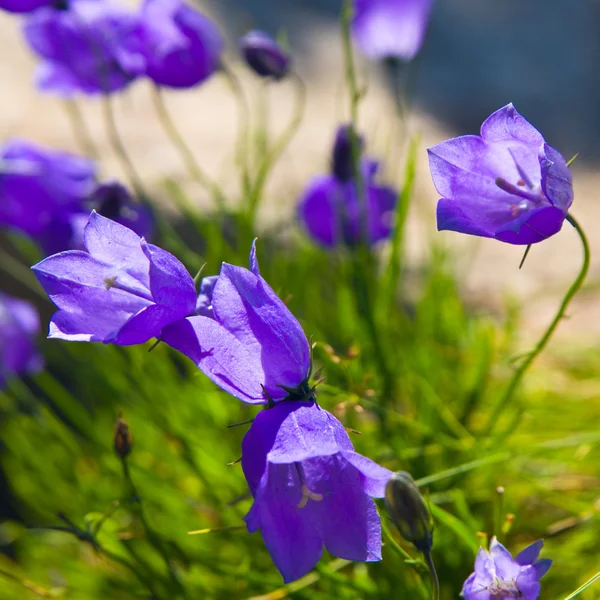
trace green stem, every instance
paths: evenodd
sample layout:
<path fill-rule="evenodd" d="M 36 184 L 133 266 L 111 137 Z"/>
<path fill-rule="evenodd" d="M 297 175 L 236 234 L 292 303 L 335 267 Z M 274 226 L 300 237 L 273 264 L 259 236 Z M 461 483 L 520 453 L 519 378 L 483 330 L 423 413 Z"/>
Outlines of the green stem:
<path fill-rule="evenodd" d="M 589 269 L 591 252 L 587 238 L 582 228 L 572 215 L 568 214 L 566 219 L 576 230 L 580 238 L 583 249 L 583 262 L 577 277 L 569 288 L 554 318 L 534 348 L 527 356 L 515 372 L 504 393 L 492 412 L 482 435 L 487 436 L 492 432 L 498 419 L 508 404 L 527 370 L 539 354 L 543 351 L 563 317 L 572 299 L 582 286 L 586 278 Z"/>
<path fill-rule="evenodd" d="M 295 107 L 292 118 L 289 124 L 279 136 L 269 151 L 266 152 L 263 160 L 258 169 L 258 173 L 254 182 L 251 187 L 248 206 L 248 213 L 250 217 L 250 223 L 254 224 L 257 208 L 269 173 L 274 164 L 284 151 L 296 133 L 303 117 L 306 103 L 306 88 L 303 81 L 298 75 L 294 73 L 293 78 L 296 85 L 296 100 Z"/>
<path fill-rule="evenodd" d="M 577 596 L 583 591 L 600 579 L 600 572 L 598 572 L 575 591 L 567 596 L 564 600 L 571 600 Z"/>
<path fill-rule="evenodd" d="M 424 560 L 429 569 L 431 575 L 432 581 L 433 595 L 433 600 L 439 600 L 439 595 L 440 591 L 439 584 L 439 580 L 435 566 L 430 551 L 423 553 Z"/>
<path fill-rule="evenodd" d="M 152 97 L 155 109 L 159 117 L 159 119 L 168 137 L 179 152 L 188 171 L 192 178 L 213 195 L 218 205 L 219 209 L 223 210 L 225 205 L 225 197 L 220 187 L 200 166 L 191 150 L 184 140 L 171 117 L 165 104 L 161 88 L 156 85 L 152 85 Z"/>

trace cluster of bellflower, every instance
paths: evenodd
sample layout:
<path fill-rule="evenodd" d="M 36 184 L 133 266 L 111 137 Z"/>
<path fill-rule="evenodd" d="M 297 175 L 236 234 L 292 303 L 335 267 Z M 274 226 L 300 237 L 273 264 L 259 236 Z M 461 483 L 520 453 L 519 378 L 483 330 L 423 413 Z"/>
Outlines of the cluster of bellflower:
<path fill-rule="evenodd" d="M 384 498 L 400 532 L 423 552 L 431 550 L 431 532 L 426 519 L 415 520 L 413 515 L 425 510 L 412 479 L 398 477 L 355 451 L 342 423 L 319 406 L 311 383 L 311 347 L 300 324 L 260 274 L 255 245 L 251 248 L 249 269 L 224 263 L 218 276 L 205 277 L 197 290 L 193 279 L 176 257 L 147 241 L 153 221 L 117 182 L 97 182 L 95 165 L 87 159 L 43 149 L 25 142 L 11 141 L 3 147 L 0 161 L 0 222 L 34 237 L 50 255 L 32 269 L 58 310 L 51 319 L 49 338 L 131 345 L 157 338 L 187 356 L 218 386 L 242 402 L 263 406 L 242 442 L 242 465 L 254 502 L 245 518 L 249 532 L 260 530 L 268 550 L 286 582 L 299 578 L 313 568 L 325 547 L 334 555 L 354 561 L 381 560 L 381 525 L 373 498 Z M 183 88 L 199 84 L 220 68 L 224 42 L 214 22 L 179 0 L 146 0 L 138 13 L 104 0 L 0 0 L 0 8 L 25 14 L 23 30 L 30 47 L 42 58 L 36 79 L 40 89 L 64 95 L 116 93 L 140 77 L 150 78 L 156 85 Z M 480 136 L 468 135 L 449 140 L 428 149 L 432 179 L 441 197 L 437 210 L 438 228 L 526 245 L 539 242 L 560 231 L 573 198 L 571 175 L 564 158 L 510 104 L 493 113 L 482 125 Z M 364 140 L 347 124 L 336 131 L 329 174 L 314 178 L 300 196 L 297 213 L 300 224 L 316 242 L 328 248 L 377 243 L 393 233 L 393 215 L 398 192 L 375 181 L 379 163 L 363 156 Z M 432 0 L 356 0 L 352 30 L 355 42 L 370 58 L 394 57 L 409 61 L 421 48 Z M 514 559 L 494 538 L 488 551 L 482 549 L 461 594 L 468 600 L 519 598 L 535 600 L 551 561 L 538 559 L 542 541 L 525 549 Z M 0 295 L 0 348 L 12 347 L 1 355 L 0 385 L 6 375 L 36 371 L 42 365 L 32 340 L 40 325 L 34 311 L 25 303 Z M 288 73 L 292 58 L 268 35 L 254 30 L 241 39 L 241 51 L 248 65 L 260 76 L 280 80 Z"/>

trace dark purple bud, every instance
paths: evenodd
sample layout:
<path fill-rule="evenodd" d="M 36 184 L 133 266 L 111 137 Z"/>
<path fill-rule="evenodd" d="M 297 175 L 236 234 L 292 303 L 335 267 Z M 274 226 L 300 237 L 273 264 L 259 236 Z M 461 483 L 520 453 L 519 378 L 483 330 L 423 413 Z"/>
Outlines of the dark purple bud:
<path fill-rule="evenodd" d="M 331 169 L 333 174 L 338 180 L 343 182 L 348 181 L 354 176 L 354 163 L 360 164 L 360 159 L 364 146 L 364 139 L 354 131 L 352 125 L 345 125 L 338 128 L 333 148 Z M 357 154 L 356 158 L 353 153 Z"/>
<path fill-rule="evenodd" d="M 114 436 L 114 447 L 115 451 L 119 457 L 124 458 L 132 451 L 133 439 L 128 423 L 121 417 L 119 417 L 115 425 Z"/>
<path fill-rule="evenodd" d="M 289 70 L 292 60 L 290 55 L 282 49 L 280 45 L 268 35 L 264 32 L 255 30 L 249 32 L 240 39 L 240 50 L 246 62 L 251 69 L 261 77 L 268 77 L 279 80 L 285 77 Z"/>
<path fill-rule="evenodd" d="M 385 504 L 392 521 L 403 538 L 412 543 L 420 552 L 429 553 L 433 543 L 433 525 L 432 518 L 421 494 L 411 475 L 406 472 L 398 472 L 391 477 L 386 486 L 385 495 Z"/>

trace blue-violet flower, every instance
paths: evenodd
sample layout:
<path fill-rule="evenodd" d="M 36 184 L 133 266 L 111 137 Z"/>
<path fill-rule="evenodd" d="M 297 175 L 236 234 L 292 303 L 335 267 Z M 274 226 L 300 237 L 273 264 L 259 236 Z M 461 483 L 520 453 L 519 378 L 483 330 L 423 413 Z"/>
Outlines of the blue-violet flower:
<path fill-rule="evenodd" d="M 376 561 L 381 559 L 381 523 L 372 497 L 383 498 L 386 484 L 392 473 L 356 452 L 342 424 L 332 415 L 313 402 L 290 401 L 281 403 L 258 414 L 242 443 L 242 466 L 255 502 L 245 518 L 249 532 L 260 530 L 273 561 L 287 583 L 309 572 L 320 559 L 324 546 L 335 556 L 355 561 Z"/>
<path fill-rule="evenodd" d="M 249 67 L 259 76 L 279 80 L 285 77 L 289 70 L 292 60 L 290 55 L 272 38 L 267 34 L 261 31 L 254 30 L 249 32 L 242 37 L 239 42 L 241 53 Z"/>
<path fill-rule="evenodd" d="M 0 0 L 0 9 L 15 13 L 27 13 L 32 12 L 44 6 L 51 6 L 55 4 L 57 0 Z"/>
<path fill-rule="evenodd" d="M 141 11 L 141 31 L 143 42 L 143 51 L 147 62 L 146 75 L 159 85 L 177 88 L 186 88 L 194 86 L 202 82 L 214 73 L 220 66 L 220 59 L 224 46 L 223 38 L 214 22 L 180 0 L 146 0 Z"/>
<path fill-rule="evenodd" d="M 43 260 L 32 268 L 41 285 L 59 309 L 53 316 L 50 324 L 49 337 L 75 341 L 99 341 L 124 345 L 141 344 L 154 337 L 159 337 L 163 328 L 167 325 L 195 313 L 196 293 L 193 280 L 182 264 L 168 252 L 147 242 L 125 227 L 93 212 L 85 228 L 83 242 L 85 250 L 72 250 L 58 253 Z"/>
<path fill-rule="evenodd" d="M 305 229 L 314 240 L 328 248 L 341 244 L 356 246 L 364 235 L 371 244 L 390 237 L 393 227 L 393 213 L 398 195 L 396 191 L 390 187 L 377 184 L 374 180 L 379 166 L 377 162 L 369 159 L 361 159 L 362 180 L 362 193 L 366 198 L 361 199 L 353 174 L 352 163 L 352 150 L 350 140 L 350 129 L 346 126 L 338 128 L 332 152 L 332 174 L 315 177 L 309 183 L 300 197 L 298 208 L 298 218 Z M 362 138 L 357 137 L 355 142 L 359 150 L 362 146 Z"/>
<path fill-rule="evenodd" d="M 426 31 L 433 0 L 356 0 L 354 16 L 352 24 L 352 35 L 357 45 L 365 55 L 372 59 L 397 58 L 406 61 L 413 59 L 422 46 Z"/>
<path fill-rule="evenodd" d="M 545 142 L 541 134 L 517 112 L 511 103 L 489 116 L 481 126 L 481 136 L 467 135 L 448 140 L 428 149 L 430 167 L 434 185 L 441 196 L 437 208 L 438 230 L 448 230 L 497 239 L 507 243 L 528 245 L 542 241 L 560 230 L 573 200 L 572 178 L 564 157 Z"/>
<path fill-rule="evenodd" d="M 549 559 L 537 559 L 543 546 L 543 540 L 539 540 L 526 548 L 513 559 L 507 549 L 494 537 L 491 542 L 489 552 L 481 547 L 476 558 L 474 571 L 465 582 L 461 595 L 467 600 L 509 600 L 513 598 L 521 598 L 525 600 L 537 600 L 540 590 L 540 580 L 548 571 L 552 563 Z"/>
<path fill-rule="evenodd" d="M 39 318 L 36 310 L 29 302 L 11 297 L 0 292 L 0 389 L 4 386 L 6 381 L 10 376 L 33 373 L 39 371 L 43 365 L 43 360 L 36 348 L 35 339 L 40 327 Z"/>
<path fill-rule="evenodd" d="M 25 37 L 33 51 L 43 59 L 35 75 L 39 89 L 68 97 L 80 92 L 86 94 L 111 93 L 122 89 L 145 71 L 145 59 L 140 52 L 139 17 L 116 2 L 91 0 L 69 0 L 67 10 L 48 7 L 39 9 L 27 17 L 24 26 Z"/>
<path fill-rule="evenodd" d="M 299 399 L 312 396 L 307 381 L 310 368 L 310 350 L 308 341 L 299 323 L 260 274 L 256 254 L 255 244 L 253 244 L 250 257 L 250 270 L 224 262 L 211 295 L 209 289 L 204 290 L 208 297 L 200 306 L 212 309 L 213 316 L 193 316 L 166 327 L 161 339 L 190 358 L 218 386 L 242 401 L 255 404 L 280 401 L 292 397 Z"/>

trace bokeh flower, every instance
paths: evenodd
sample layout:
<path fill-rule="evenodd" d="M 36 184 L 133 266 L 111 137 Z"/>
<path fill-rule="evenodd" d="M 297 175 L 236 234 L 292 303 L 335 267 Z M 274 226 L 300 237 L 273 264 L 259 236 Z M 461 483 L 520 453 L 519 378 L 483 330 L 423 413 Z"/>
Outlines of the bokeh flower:
<path fill-rule="evenodd" d="M 36 310 L 29 302 L 0 293 L 0 389 L 4 386 L 10 376 L 34 373 L 40 370 L 44 364 L 35 344 L 35 340 L 40 328 L 39 318 Z"/>
<path fill-rule="evenodd" d="M 558 232 L 561 228 L 573 199 L 572 177 L 563 156 L 547 144 L 541 134 L 517 112 L 511 103 L 490 115 L 482 124 L 480 136 L 466 135 L 448 140 L 428 149 L 430 167 L 434 184 L 441 197 L 437 207 L 438 230 L 449 230 L 496 239 L 513 244 L 531 244 L 539 242 Z"/>
<path fill-rule="evenodd" d="M 332 174 L 317 176 L 310 181 L 300 197 L 298 208 L 298 217 L 302 225 L 314 240 L 327 247 L 333 247 L 339 244 L 356 246 L 365 235 L 367 242 L 372 244 L 389 237 L 393 229 L 393 213 L 398 194 L 392 187 L 376 184 L 375 179 L 379 166 L 376 161 L 363 158 L 361 162 L 362 178 L 362 190 L 360 194 L 353 175 L 352 162 L 352 155 L 348 125 L 338 129 L 332 152 Z M 361 138 L 356 138 L 359 149 L 362 144 Z"/>
<path fill-rule="evenodd" d="M 187 356 L 217 385 L 240 400 L 254 404 L 277 402 L 286 398 L 310 396 L 307 379 L 310 368 L 310 349 L 308 341 L 299 323 L 260 274 L 256 254 L 254 243 L 250 255 L 250 270 L 224 262 L 210 298 L 213 316 L 193 316 L 166 327 L 161 339 Z"/>
<path fill-rule="evenodd" d="M 0 0 L 0 9 L 14 13 L 27 13 L 32 12 L 42 7 L 56 5 L 56 0 Z"/>
<path fill-rule="evenodd" d="M 355 42 L 363 53 L 372 59 L 397 58 L 406 61 L 413 59 L 420 49 L 424 39 L 432 6 L 432 0 L 355 0 L 354 17 L 352 23 L 352 34 Z"/>
<path fill-rule="evenodd" d="M 137 15 L 116 2 L 91 0 L 69 0 L 66 10 L 51 7 L 41 8 L 27 17 L 24 26 L 25 37 L 32 50 L 44 60 L 37 70 L 36 80 L 40 89 L 68 97 L 80 92 L 86 94 L 111 93 L 122 89 L 145 71 L 145 59 L 140 52 L 139 19 Z"/>
<path fill-rule="evenodd" d="M 281 403 L 258 414 L 242 443 L 242 466 L 255 502 L 245 518 L 249 532 L 261 531 L 267 549 L 286 582 L 293 581 L 309 572 L 320 559 L 324 545 L 333 555 L 353 561 L 376 561 L 381 559 L 381 523 L 372 497 L 383 498 L 386 483 L 392 473 L 356 452 L 342 424 L 332 415 L 313 402 L 290 401 Z"/>
<path fill-rule="evenodd" d="M 141 32 L 144 55 L 147 63 L 145 74 L 158 85 L 179 88 L 186 88 L 194 86 L 205 80 L 220 67 L 220 59 L 224 46 L 224 41 L 215 23 L 195 9 L 187 5 L 181 0 L 146 0 L 141 11 Z"/>
<path fill-rule="evenodd" d="M 39 242 L 48 252 L 65 249 L 70 246 L 75 235 L 71 222 L 74 215 L 81 212 L 83 204 L 95 188 L 96 166 L 92 160 L 43 147 L 24 140 L 14 139 L 6 142 L 0 149 L 0 224 L 27 234 Z"/>
<path fill-rule="evenodd" d="M 85 250 L 72 250 L 59 253 L 45 259 L 32 268 L 41 285 L 59 309 L 53 316 L 50 324 L 49 337 L 75 341 L 99 341 L 124 345 L 140 344 L 154 337 L 159 337 L 164 326 L 195 313 L 196 293 L 193 280 L 182 264 L 168 252 L 147 242 L 125 227 L 93 212 L 85 228 L 83 242 Z"/>
<path fill-rule="evenodd" d="M 254 30 L 249 32 L 242 37 L 239 42 L 241 53 L 249 67 L 259 76 L 279 80 L 285 77 L 290 68 L 292 60 L 290 55 L 272 38 L 267 34 L 261 31 Z"/>
<path fill-rule="evenodd" d="M 507 600 L 518 597 L 524 600 L 537 600 L 540 590 L 540 580 L 548 571 L 552 563 L 550 559 L 538 559 L 544 541 L 539 540 L 526 548 L 513 559 L 507 549 L 493 537 L 491 542 L 489 552 L 480 547 L 475 563 L 475 570 L 464 583 L 461 595 L 467 600 Z"/>

